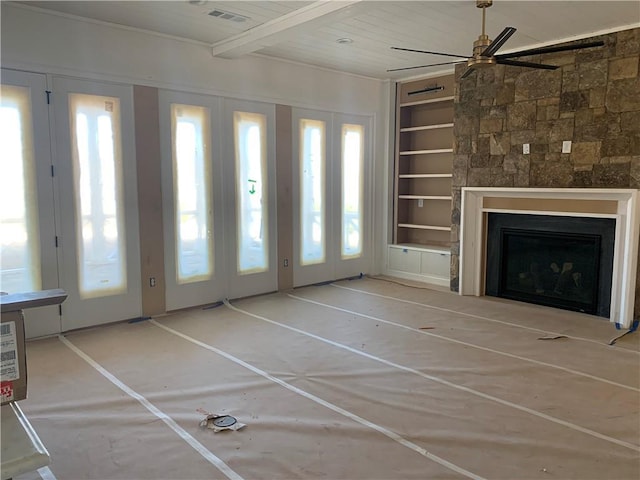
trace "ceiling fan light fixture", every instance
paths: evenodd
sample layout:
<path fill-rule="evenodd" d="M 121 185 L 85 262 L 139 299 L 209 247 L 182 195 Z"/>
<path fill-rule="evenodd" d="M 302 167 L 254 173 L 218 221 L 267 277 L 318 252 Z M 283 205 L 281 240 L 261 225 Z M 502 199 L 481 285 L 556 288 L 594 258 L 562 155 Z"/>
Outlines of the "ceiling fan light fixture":
<path fill-rule="evenodd" d="M 482 31 L 478 38 L 473 44 L 473 52 L 471 57 L 463 57 L 447 53 L 396 47 L 391 48 L 398 50 L 460 58 L 464 60 L 407 67 L 386 70 L 390 72 L 462 63 L 466 63 L 467 68 L 460 77 L 461 80 L 468 77 L 477 68 L 483 68 L 498 64 L 537 69 L 555 70 L 559 66 L 540 63 L 536 63 L 511 59 L 518 57 L 576 50 L 604 46 L 604 41 L 587 42 L 579 44 L 541 47 L 503 54 L 498 53 L 502 47 L 516 31 L 515 27 L 506 26 L 492 41 L 485 32 L 486 20 L 486 8 L 491 7 L 493 0 L 476 0 L 476 6 L 482 9 Z"/>

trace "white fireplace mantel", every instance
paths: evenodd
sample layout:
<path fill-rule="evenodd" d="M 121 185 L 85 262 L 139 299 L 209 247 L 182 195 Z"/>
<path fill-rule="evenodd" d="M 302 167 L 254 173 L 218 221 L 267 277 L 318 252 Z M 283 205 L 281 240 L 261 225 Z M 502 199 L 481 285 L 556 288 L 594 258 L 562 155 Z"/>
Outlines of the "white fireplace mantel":
<path fill-rule="evenodd" d="M 463 295 L 484 295 L 485 277 L 486 236 L 487 214 L 491 212 L 531 215 L 551 215 L 614 218 L 616 222 L 610 320 L 624 328 L 630 327 L 633 319 L 640 225 L 640 192 L 635 189 L 534 188 L 466 187 L 462 189 L 461 211 L 459 293 Z"/>

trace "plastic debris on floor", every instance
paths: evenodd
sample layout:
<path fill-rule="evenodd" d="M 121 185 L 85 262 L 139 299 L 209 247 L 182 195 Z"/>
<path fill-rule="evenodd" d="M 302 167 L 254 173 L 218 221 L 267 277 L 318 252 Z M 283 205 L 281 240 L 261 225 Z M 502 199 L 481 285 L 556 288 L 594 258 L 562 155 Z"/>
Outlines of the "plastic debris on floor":
<path fill-rule="evenodd" d="M 236 418 L 230 415 L 210 413 L 198 408 L 198 412 L 203 414 L 206 416 L 200 421 L 199 426 L 202 428 L 212 429 L 216 433 L 226 430 L 240 430 L 247 425 L 239 422 L 238 422 Z"/>

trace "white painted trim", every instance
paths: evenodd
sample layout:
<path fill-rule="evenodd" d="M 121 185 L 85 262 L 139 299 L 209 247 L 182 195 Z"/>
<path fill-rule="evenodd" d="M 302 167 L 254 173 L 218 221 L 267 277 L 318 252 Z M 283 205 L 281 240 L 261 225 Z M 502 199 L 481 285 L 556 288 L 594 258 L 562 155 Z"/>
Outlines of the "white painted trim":
<path fill-rule="evenodd" d="M 485 234 L 485 220 L 487 212 L 499 211 L 506 213 L 602 217 L 616 218 L 610 321 L 628 329 L 633 321 L 640 224 L 640 200 L 639 191 L 635 189 L 542 188 L 462 187 L 462 196 L 460 231 L 459 294 L 481 296 L 484 292 L 484 274 L 482 263 L 485 253 L 483 246 Z M 483 209 L 483 197 L 522 198 L 536 199 L 617 201 L 617 214 L 592 214 L 575 212 L 541 211 L 518 211 L 506 209 Z"/>

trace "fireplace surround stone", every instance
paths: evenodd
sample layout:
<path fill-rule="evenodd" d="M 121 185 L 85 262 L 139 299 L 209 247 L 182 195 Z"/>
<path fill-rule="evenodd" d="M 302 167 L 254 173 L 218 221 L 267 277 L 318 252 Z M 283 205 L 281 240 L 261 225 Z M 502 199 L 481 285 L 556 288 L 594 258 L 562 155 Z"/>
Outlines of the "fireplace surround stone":
<path fill-rule="evenodd" d="M 464 66 L 456 69 L 456 87 L 454 103 L 454 160 L 452 185 L 451 290 L 460 291 L 464 282 L 461 270 L 462 190 L 468 187 L 584 190 L 584 195 L 591 191 L 640 188 L 640 27 L 589 38 L 584 41 L 603 40 L 605 47 L 544 55 L 544 63 L 559 65 L 558 70 L 546 71 L 499 65 L 478 71 L 460 81 Z M 638 285 L 631 295 L 631 304 L 635 304 L 635 320 L 640 316 L 640 281 L 633 281 Z M 572 141 L 572 153 L 562 153 L 562 141 Z M 523 154 L 524 143 L 530 144 L 530 155 Z M 540 56 L 522 59 L 528 61 L 541 61 Z M 637 280 L 640 273 L 636 270 L 633 274 Z M 537 202 L 545 200 L 536 194 Z M 637 252 L 632 263 L 637 264 Z"/>

